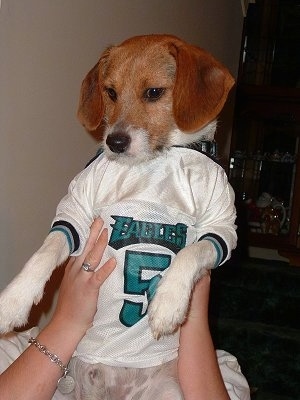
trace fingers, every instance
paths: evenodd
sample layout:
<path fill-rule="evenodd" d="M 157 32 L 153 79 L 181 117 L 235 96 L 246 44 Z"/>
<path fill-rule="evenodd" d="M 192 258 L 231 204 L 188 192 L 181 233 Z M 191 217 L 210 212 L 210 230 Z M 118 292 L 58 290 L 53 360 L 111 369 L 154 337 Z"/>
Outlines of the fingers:
<path fill-rule="evenodd" d="M 100 263 L 103 256 L 104 251 L 107 245 L 108 237 L 108 232 L 105 227 L 94 243 L 92 249 L 88 253 L 85 258 L 84 262 L 89 264 L 92 273 L 90 277 L 91 283 L 96 285 L 94 286 L 98 289 L 111 273 L 114 269 L 116 265 L 116 260 L 112 258 L 107 261 L 101 268 L 94 272 Z"/>
<path fill-rule="evenodd" d="M 94 220 L 92 224 L 90 229 L 90 233 L 83 251 L 81 255 L 74 257 L 70 259 L 70 264 L 77 266 L 79 268 L 72 268 L 77 269 L 81 268 L 83 263 L 87 263 L 90 264 L 92 269 L 96 268 L 100 262 L 104 251 L 107 244 L 107 230 L 104 230 L 101 232 L 103 225 L 103 220 L 99 217 Z M 95 253 L 93 252 L 95 245 L 100 238 L 99 244 Z M 100 247 L 100 257 L 97 256 L 97 251 Z"/>
<path fill-rule="evenodd" d="M 82 254 L 82 258 L 85 258 L 88 253 L 92 250 L 95 244 L 96 243 L 100 233 L 103 226 L 103 220 L 100 218 L 96 218 L 93 222 L 90 229 L 90 233 L 86 244 Z"/>
<path fill-rule="evenodd" d="M 91 268 L 96 269 L 99 264 L 102 258 L 105 249 L 107 245 L 108 237 L 108 232 L 106 228 L 104 228 L 100 235 L 94 243 L 91 249 L 86 255 L 84 261 L 91 265 Z"/>
<path fill-rule="evenodd" d="M 98 285 L 102 285 L 102 284 L 107 278 L 109 276 L 116 266 L 116 260 L 112 258 L 113 259 L 110 259 L 98 270 L 94 273 L 95 280 L 97 281 Z"/>
<path fill-rule="evenodd" d="M 89 273 L 95 271 L 99 265 L 102 259 L 108 240 L 108 231 L 105 227 L 101 232 L 103 225 L 103 221 L 101 218 L 97 218 L 93 223 L 91 227 L 91 232 L 80 261 L 81 263 L 80 268 L 84 263 L 87 268 L 83 271 Z M 110 260 L 99 269 L 103 272 L 99 272 L 95 277 L 96 281 L 103 282 L 113 270 L 116 264 L 114 260 Z"/>
<path fill-rule="evenodd" d="M 116 266 L 116 262 L 113 258 L 109 260 L 95 272 L 101 261 L 108 241 L 108 231 L 105 227 L 102 231 L 103 225 L 103 220 L 100 218 L 96 218 L 91 226 L 90 234 L 85 247 L 81 255 L 77 257 L 71 257 L 67 267 L 68 273 L 75 278 L 77 274 L 85 277 L 84 281 L 89 281 L 98 288 L 107 278 Z M 82 266 L 85 265 L 85 270 Z"/>

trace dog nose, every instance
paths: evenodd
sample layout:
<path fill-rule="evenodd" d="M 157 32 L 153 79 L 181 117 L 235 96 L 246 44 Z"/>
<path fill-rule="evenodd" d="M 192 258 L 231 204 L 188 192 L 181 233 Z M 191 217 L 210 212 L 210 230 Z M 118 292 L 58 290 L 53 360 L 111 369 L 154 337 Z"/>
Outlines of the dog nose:
<path fill-rule="evenodd" d="M 116 132 L 109 135 L 108 136 L 106 140 L 106 143 L 111 151 L 115 153 L 124 153 L 127 149 L 128 148 L 131 141 L 131 140 L 130 136 L 121 132 Z"/>

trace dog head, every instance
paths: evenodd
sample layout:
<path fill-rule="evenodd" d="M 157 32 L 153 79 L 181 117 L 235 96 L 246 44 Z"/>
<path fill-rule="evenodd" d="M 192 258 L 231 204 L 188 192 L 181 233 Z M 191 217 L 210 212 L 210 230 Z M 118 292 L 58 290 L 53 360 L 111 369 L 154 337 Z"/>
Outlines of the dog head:
<path fill-rule="evenodd" d="M 223 107 L 234 81 L 227 69 L 204 50 L 186 43 L 172 35 L 149 35 L 134 37 L 125 41 L 118 46 L 113 46 L 104 51 L 99 61 L 87 75 L 82 84 L 78 112 L 79 121 L 90 131 L 96 130 L 100 133 L 100 137 L 103 148 L 109 158 L 119 160 L 143 160 L 153 157 L 157 152 L 175 145 L 186 145 L 201 140 L 212 140 L 215 132 L 217 116 Z"/>

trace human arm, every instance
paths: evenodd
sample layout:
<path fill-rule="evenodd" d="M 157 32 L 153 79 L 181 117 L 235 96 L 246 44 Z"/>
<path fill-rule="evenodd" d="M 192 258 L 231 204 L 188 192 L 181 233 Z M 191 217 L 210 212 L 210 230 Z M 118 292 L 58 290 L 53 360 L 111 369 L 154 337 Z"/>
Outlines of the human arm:
<path fill-rule="evenodd" d="M 96 311 L 99 289 L 101 285 L 112 271 L 115 265 L 115 260 L 111 259 L 106 263 L 95 273 L 84 272 L 81 267 L 86 260 L 94 267 L 98 266 L 107 242 L 107 231 L 103 230 L 98 239 L 103 223 L 100 219 L 96 219 L 92 225 L 89 238 L 82 255 L 76 258 L 72 257 L 68 263 L 60 290 L 57 306 L 51 321 L 40 333 L 37 338 L 40 343 L 46 346 L 49 351 L 58 355 L 63 364 L 67 365 L 77 345 L 91 324 Z M 29 400 L 50 400 L 55 392 L 58 380 L 62 375 L 62 371 L 59 366 L 51 362 L 49 358 L 32 345 L 6 370 L 0 376 L 0 386 L 1 400 L 13 400 L 18 399 Z"/>
<path fill-rule="evenodd" d="M 187 319 L 181 328 L 180 339 L 178 369 L 180 383 L 184 396 L 184 400 L 229 400 L 229 398 L 220 371 L 216 355 L 209 328 L 208 315 L 208 310 L 210 286 L 210 275 L 206 274 L 196 285 L 193 294 L 190 309 Z"/>

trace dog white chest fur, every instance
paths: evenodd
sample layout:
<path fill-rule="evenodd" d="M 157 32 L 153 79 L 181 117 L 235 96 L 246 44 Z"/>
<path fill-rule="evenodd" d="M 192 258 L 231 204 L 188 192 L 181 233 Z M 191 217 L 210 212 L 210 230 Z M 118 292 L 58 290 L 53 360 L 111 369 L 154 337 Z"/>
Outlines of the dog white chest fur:
<path fill-rule="evenodd" d="M 172 152 L 172 146 L 183 146 L 201 140 L 212 140 L 215 130 L 215 120 L 223 106 L 233 82 L 229 72 L 209 54 L 172 36 L 162 35 L 150 35 L 130 39 L 105 51 L 96 65 L 89 73 L 82 84 L 78 116 L 83 125 L 90 131 L 95 131 L 102 145 L 108 164 L 127 171 L 122 180 L 130 175 L 130 167 L 144 171 L 146 166 Z M 184 192 L 191 195 L 176 204 L 176 214 L 185 215 L 185 210 L 181 210 L 181 204 L 190 204 L 193 197 L 195 213 L 195 226 L 201 226 L 201 235 L 195 235 L 187 247 L 179 249 L 159 284 L 148 311 L 150 327 L 155 338 L 172 333 L 184 320 L 188 307 L 190 295 L 194 284 L 207 270 L 228 259 L 236 241 L 234 221 L 235 215 L 232 191 L 218 166 L 216 175 L 210 174 L 209 167 L 202 171 L 203 163 L 183 170 L 185 174 L 198 169 L 199 183 L 205 196 L 200 196 L 193 187 Z M 49 235 L 42 246 L 27 263 L 21 272 L 0 296 L 0 331 L 5 332 L 26 322 L 32 303 L 40 301 L 45 283 L 51 275 L 55 267 L 67 259 L 70 249 L 66 236 L 54 229 Z M 105 186 L 100 180 L 96 190 L 103 196 L 108 193 L 111 198 L 118 190 L 118 184 L 113 175 Z M 177 173 L 177 165 L 173 165 L 168 179 L 177 186 L 171 190 L 180 190 L 190 179 L 174 179 Z M 174 393 L 170 395 L 167 383 L 155 399 L 176 399 Z M 133 194 L 143 192 L 146 198 L 147 191 L 140 190 L 145 184 L 145 180 L 134 181 Z M 100 210 L 104 211 L 105 205 L 97 203 L 97 210 L 93 210 L 85 222 L 87 226 Z M 157 163 L 155 171 L 149 167 L 149 185 L 152 177 L 163 165 Z M 139 399 L 153 399 L 145 387 L 144 394 L 138 393 Z M 103 395 L 103 399 L 134 398 L 122 396 L 118 393 L 115 398 L 112 394 Z M 82 224 L 76 224 L 76 217 L 71 216 L 71 221 L 75 220 L 73 229 L 80 232 Z M 86 231 L 79 234 L 81 241 L 79 249 L 84 245 Z M 209 177 L 218 182 L 222 174 L 222 185 L 214 185 Z M 97 387 L 104 386 L 106 381 L 99 377 Z M 103 175 L 103 170 L 99 169 L 94 177 Z M 173 207 L 163 202 L 162 209 L 167 205 L 168 210 Z M 155 214 L 150 220 L 141 222 L 155 222 Z M 135 215 L 114 214 L 135 218 Z M 176 148 L 174 155 L 180 154 L 180 149 Z M 180 160 L 180 156 L 174 156 L 174 162 Z M 181 395 L 178 387 L 177 393 L 180 400 Z M 81 392 L 79 398 L 85 398 Z"/>

